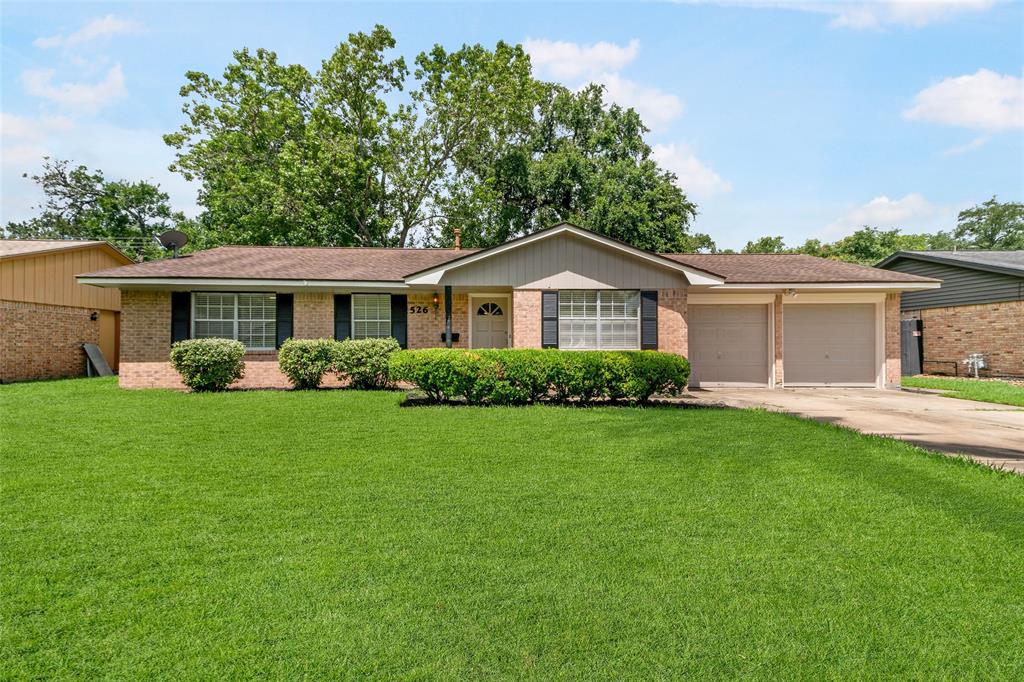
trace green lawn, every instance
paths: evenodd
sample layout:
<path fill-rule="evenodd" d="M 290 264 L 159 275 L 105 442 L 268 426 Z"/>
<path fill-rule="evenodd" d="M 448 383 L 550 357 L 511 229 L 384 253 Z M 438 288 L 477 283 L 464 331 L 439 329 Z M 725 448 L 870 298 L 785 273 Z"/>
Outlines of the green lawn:
<path fill-rule="evenodd" d="M 317 392 L 242 392 L 208 395 L 120 390 L 108 379 L 0 386 L 0 447 L 2 451 L 0 676 L 12 678 L 339 678 L 435 679 L 500 678 L 652 679 L 682 676 L 729 678 L 1022 678 L 1024 666 L 1024 478 L 873 437 L 766 412 L 660 408 L 402 408 L 400 393 Z"/>
<path fill-rule="evenodd" d="M 939 389 L 944 391 L 943 396 L 986 402 L 1020 406 L 1024 407 L 1024 386 L 1019 386 L 1003 381 L 980 380 L 965 378 L 919 377 L 903 377 L 902 386 L 918 388 Z"/>

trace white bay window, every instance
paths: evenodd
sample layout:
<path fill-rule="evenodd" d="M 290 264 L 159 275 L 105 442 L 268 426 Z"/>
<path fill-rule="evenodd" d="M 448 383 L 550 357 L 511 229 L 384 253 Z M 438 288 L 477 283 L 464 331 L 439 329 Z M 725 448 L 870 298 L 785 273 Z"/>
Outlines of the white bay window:
<path fill-rule="evenodd" d="M 244 293 L 198 292 L 192 295 L 192 338 L 225 338 L 239 340 L 248 350 L 273 350 L 276 345 L 276 296 L 272 293 Z"/>
<path fill-rule="evenodd" d="M 559 291 L 558 347 L 565 349 L 613 349 L 628 350 L 640 348 L 640 291 L 612 290 L 591 291 L 587 290 Z"/>

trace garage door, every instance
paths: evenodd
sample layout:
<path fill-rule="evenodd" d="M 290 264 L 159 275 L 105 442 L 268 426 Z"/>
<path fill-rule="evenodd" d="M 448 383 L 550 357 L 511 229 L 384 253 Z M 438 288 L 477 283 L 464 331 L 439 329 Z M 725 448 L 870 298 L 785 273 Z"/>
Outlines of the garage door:
<path fill-rule="evenodd" d="M 783 379 L 786 386 L 823 385 L 876 386 L 876 369 L 875 304 L 790 304 L 783 307 Z"/>
<path fill-rule="evenodd" d="M 689 351 L 692 370 L 690 385 L 695 386 L 706 385 L 767 385 L 769 376 L 768 351 L 768 305 L 692 305 L 688 307 Z"/>

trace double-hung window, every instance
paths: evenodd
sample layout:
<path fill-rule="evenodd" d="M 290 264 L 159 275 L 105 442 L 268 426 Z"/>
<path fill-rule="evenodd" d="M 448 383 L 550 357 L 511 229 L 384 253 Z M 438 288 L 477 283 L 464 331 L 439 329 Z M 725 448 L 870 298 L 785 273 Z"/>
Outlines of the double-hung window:
<path fill-rule="evenodd" d="M 276 345 L 276 296 L 272 293 L 240 293 L 202 292 L 193 294 L 192 338 L 227 338 L 241 341 L 248 350 L 273 350 Z"/>
<path fill-rule="evenodd" d="M 354 339 L 375 338 L 383 338 L 392 336 L 391 321 L 391 298 L 389 294 L 352 294 L 352 335 Z"/>
<path fill-rule="evenodd" d="M 640 291 L 604 290 L 599 291 L 581 290 L 559 291 L 559 347 L 565 349 L 640 349 Z"/>

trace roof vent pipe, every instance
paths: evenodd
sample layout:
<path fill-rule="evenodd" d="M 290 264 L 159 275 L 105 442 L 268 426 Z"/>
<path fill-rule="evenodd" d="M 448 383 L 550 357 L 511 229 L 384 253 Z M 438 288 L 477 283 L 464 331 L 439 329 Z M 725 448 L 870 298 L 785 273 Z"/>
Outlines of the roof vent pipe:
<path fill-rule="evenodd" d="M 454 240 L 454 250 L 458 252 L 461 248 L 461 228 L 453 228 Z"/>

